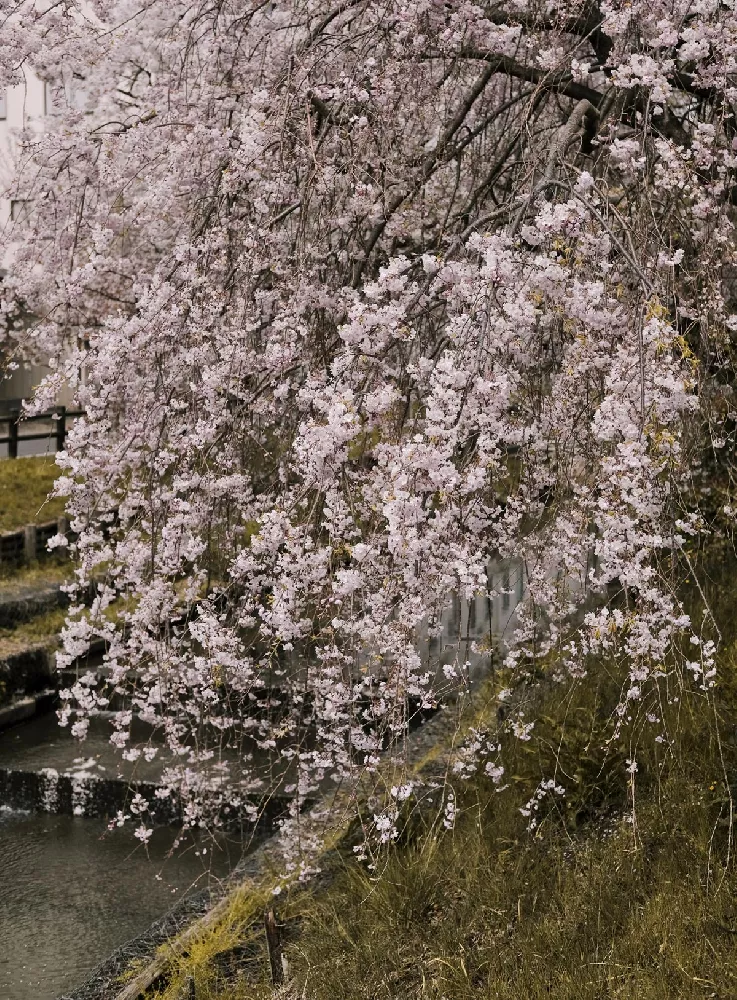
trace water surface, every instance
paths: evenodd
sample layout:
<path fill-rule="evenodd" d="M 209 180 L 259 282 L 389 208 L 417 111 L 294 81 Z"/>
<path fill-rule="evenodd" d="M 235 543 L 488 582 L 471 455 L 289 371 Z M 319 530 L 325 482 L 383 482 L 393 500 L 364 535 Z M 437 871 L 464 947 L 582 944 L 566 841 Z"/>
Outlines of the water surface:
<path fill-rule="evenodd" d="M 202 849 L 191 841 L 166 858 L 176 833 L 167 827 L 155 831 L 147 850 L 132 838 L 130 829 L 108 831 L 104 820 L 45 814 L 22 814 L 0 810 L 0 999 L 5 1000 L 52 1000 L 80 985 L 93 970 L 117 948 L 145 930 L 189 890 L 206 887 L 212 880 L 223 876 L 238 860 L 239 847 L 234 844 Z"/>

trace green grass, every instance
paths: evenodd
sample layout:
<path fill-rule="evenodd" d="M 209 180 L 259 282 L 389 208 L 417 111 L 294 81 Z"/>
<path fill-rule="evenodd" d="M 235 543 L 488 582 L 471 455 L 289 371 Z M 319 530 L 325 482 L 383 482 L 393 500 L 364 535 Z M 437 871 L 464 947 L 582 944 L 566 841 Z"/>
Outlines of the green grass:
<path fill-rule="evenodd" d="M 60 607 L 48 611 L 25 622 L 21 622 L 14 629 L 0 629 L 0 653 L 6 653 L 25 647 L 44 644 L 53 647 L 58 645 L 59 637 L 66 618 L 66 611 Z"/>
<path fill-rule="evenodd" d="M 596 710 L 602 703 L 581 692 L 576 707 L 589 724 L 588 762 L 584 761 L 583 725 L 557 723 L 573 706 L 551 701 L 547 726 L 516 756 L 512 788 L 499 795 L 479 781 L 460 795 L 463 810 L 455 831 L 428 827 L 397 850 L 388 852 L 374 873 L 347 865 L 330 890 L 288 913 L 302 928 L 290 951 L 297 993 L 324 1000 L 391 997 L 466 1000 L 472 998 L 586 1000 L 621 998 L 648 1000 L 737 996 L 737 883 L 729 849 L 726 775 L 733 774 L 737 755 L 734 741 L 719 746 L 706 702 L 693 695 L 668 720 L 677 737 L 672 754 L 658 754 L 657 745 L 641 743 L 633 806 L 632 789 L 621 777 L 621 761 L 599 750 Z M 556 770 L 558 779 L 571 790 L 570 809 L 553 802 L 535 834 L 528 833 L 519 809 L 539 775 Z M 225 988 L 212 994 L 224 1000 L 240 994 Z"/>
<path fill-rule="evenodd" d="M 290 951 L 298 993 L 317 998 L 481 998 L 638 998 L 647 999 L 737 996 L 737 894 L 722 857 L 709 856 L 713 827 L 699 784 L 680 781 L 667 788 L 663 802 L 644 802 L 638 816 L 639 836 L 620 823 L 576 841 L 557 833 L 530 842 L 507 807 L 466 800 L 467 813 L 454 833 L 429 837 L 391 856 L 375 879 L 361 871 L 346 872 L 329 893 L 315 899 L 302 916 L 304 929 Z M 225 988 L 220 997 L 248 996 L 246 984 L 241 995 Z"/>
<path fill-rule="evenodd" d="M 0 460 L 0 531 L 12 531 L 31 523 L 37 523 L 54 520 L 64 513 L 64 500 L 60 498 L 48 499 L 48 495 L 60 471 L 54 462 L 54 456 L 39 456 L 25 458 Z"/>
<path fill-rule="evenodd" d="M 72 575 L 72 566 L 64 551 L 57 551 L 46 555 L 42 560 L 27 564 L 0 564 L 0 590 L 4 585 L 10 588 L 43 585 L 51 583 L 62 583 L 68 581 Z"/>

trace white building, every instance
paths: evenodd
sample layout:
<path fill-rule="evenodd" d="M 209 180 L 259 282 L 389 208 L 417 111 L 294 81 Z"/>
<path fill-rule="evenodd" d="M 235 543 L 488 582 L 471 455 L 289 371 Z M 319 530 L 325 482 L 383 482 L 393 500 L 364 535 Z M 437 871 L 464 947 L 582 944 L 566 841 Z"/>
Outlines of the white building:
<path fill-rule="evenodd" d="M 28 69 L 24 69 L 24 82 L 0 91 L 0 228 L 10 227 L 27 209 L 27 203 L 13 197 L 12 184 L 18 139 L 21 133 L 30 129 L 43 129 L 45 119 L 51 112 L 51 88 Z M 0 438 L 9 433 L 7 415 L 32 395 L 33 390 L 48 370 L 42 366 L 23 366 L 13 371 L 6 370 L 7 360 L 0 355 Z M 54 450 L 54 424 L 48 420 L 48 426 L 37 423 L 20 427 L 20 435 L 49 431 L 49 439 L 19 444 L 18 455 L 36 454 Z M 0 444 L 0 457 L 8 454 L 7 444 Z"/>
<path fill-rule="evenodd" d="M 18 134 L 25 129 L 43 128 L 44 119 L 49 112 L 49 87 L 29 70 L 24 70 L 24 83 L 0 91 L 0 223 L 4 230 L 27 208 L 24 203 L 13 198 L 9 185 L 12 180 Z M 0 382 L 0 412 L 6 410 L 9 405 L 29 396 L 44 373 L 45 369 L 26 367 L 7 375 Z"/>

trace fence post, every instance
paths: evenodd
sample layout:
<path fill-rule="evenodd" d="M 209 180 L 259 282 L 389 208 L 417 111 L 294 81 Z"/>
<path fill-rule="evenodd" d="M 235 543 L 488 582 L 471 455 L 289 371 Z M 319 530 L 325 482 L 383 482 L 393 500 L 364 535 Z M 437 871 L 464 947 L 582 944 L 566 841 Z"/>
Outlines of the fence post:
<path fill-rule="evenodd" d="M 55 407 L 56 412 L 58 415 L 56 430 L 56 451 L 63 451 L 65 446 L 66 428 L 66 406 Z"/>
<path fill-rule="evenodd" d="M 19 409 L 11 409 L 9 415 L 9 432 L 8 457 L 13 459 L 17 458 L 18 452 L 18 425 L 20 414 Z"/>
<path fill-rule="evenodd" d="M 35 561 L 37 557 L 37 530 L 35 524 L 27 524 L 24 530 L 24 555 L 26 563 L 30 563 Z"/>
<path fill-rule="evenodd" d="M 281 936 L 273 908 L 264 913 L 264 920 L 268 953 L 270 961 L 272 980 L 273 986 L 281 986 L 284 981 L 284 971 Z"/>

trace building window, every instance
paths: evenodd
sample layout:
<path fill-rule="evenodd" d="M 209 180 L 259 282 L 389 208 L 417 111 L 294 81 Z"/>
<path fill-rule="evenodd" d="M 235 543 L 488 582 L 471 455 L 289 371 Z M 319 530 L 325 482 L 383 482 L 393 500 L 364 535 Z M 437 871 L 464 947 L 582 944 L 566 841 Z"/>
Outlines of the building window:
<path fill-rule="evenodd" d="M 11 218 L 13 222 L 20 222 L 24 221 L 28 218 L 29 202 L 24 199 L 14 199 L 10 201 Z"/>
<path fill-rule="evenodd" d="M 7 90 L 3 89 L 0 89 L 0 120 L 5 120 L 7 117 Z"/>
<path fill-rule="evenodd" d="M 54 113 L 53 87 L 51 83 L 45 80 L 44 85 L 44 115 L 50 115 Z"/>

